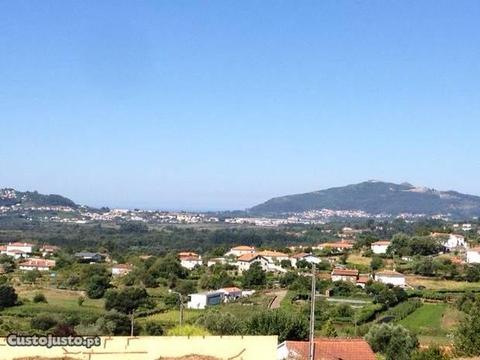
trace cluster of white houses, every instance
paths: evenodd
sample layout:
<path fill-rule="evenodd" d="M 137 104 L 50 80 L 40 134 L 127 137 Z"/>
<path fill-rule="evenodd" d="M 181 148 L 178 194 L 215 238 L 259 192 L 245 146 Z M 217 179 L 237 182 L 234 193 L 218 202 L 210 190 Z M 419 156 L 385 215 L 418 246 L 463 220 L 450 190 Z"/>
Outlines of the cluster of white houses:
<path fill-rule="evenodd" d="M 331 275 L 331 279 L 333 282 L 338 281 L 344 281 L 349 282 L 358 286 L 365 287 L 366 283 L 370 280 L 372 280 L 386 284 L 390 284 L 395 286 L 406 287 L 405 275 L 395 271 L 389 270 L 384 270 L 376 273 L 372 276 L 368 274 L 359 274 L 359 271 L 355 269 L 348 269 L 336 267 L 332 270 Z"/>
<path fill-rule="evenodd" d="M 289 261 L 292 267 L 297 267 L 298 262 L 302 260 L 309 263 L 319 264 L 322 260 L 310 253 L 298 253 L 293 255 L 289 255 L 282 252 L 268 250 L 258 251 L 255 247 L 249 246 L 238 246 L 232 248 L 222 257 L 209 259 L 205 265 L 212 266 L 216 264 L 230 264 L 236 266 L 240 272 L 248 270 L 252 264 L 257 263 L 261 266 L 264 271 L 275 272 L 287 272 L 280 265 L 282 261 Z M 181 252 L 177 255 L 182 266 L 190 270 L 196 266 L 200 266 L 204 264 L 201 256 L 193 252 Z"/>
<path fill-rule="evenodd" d="M 58 249 L 58 247 L 50 245 L 45 245 L 38 247 L 34 244 L 26 242 L 13 242 L 0 246 L 0 254 L 10 256 L 19 261 L 18 265 L 20 270 L 30 271 L 34 270 L 43 271 L 48 271 L 55 267 L 56 264 L 55 260 L 45 259 L 47 257 L 54 254 Z M 44 258 L 36 257 L 33 257 L 34 252 L 38 251 Z"/>
<path fill-rule="evenodd" d="M 480 247 L 474 247 L 470 248 L 468 243 L 463 235 L 457 234 L 436 233 L 432 233 L 431 236 L 435 238 L 439 238 L 443 240 L 442 244 L 446 251 L 451 252 L 457 251 L 465 255 L 464 260 L 468 263 L 472 264 L 476 264 L 480 263 Z M 371 244 L 371 249 L 374 254 L 386 254 L 391 242 L 382 240 L 383 241 L 378 241 Z"/>

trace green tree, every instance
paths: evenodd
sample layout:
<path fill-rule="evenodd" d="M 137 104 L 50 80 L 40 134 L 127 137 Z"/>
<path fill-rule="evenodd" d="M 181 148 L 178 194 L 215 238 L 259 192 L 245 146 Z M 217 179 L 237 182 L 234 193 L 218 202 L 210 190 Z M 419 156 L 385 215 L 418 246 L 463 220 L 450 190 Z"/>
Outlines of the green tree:
<path fill-rule="evenodd" d="M 187 275 L 187 270 L 181 266 L 179 259 L 178 260 L 174 254 L 169 254 L 164 257 L 157 259 L 154 264 L 150 267 L 149 272 L 155 277 L 161 277 L 167 279 L 173 276 L 177 278 L 185 278 Z"/>
<path fill-rule="evenodd" d="M 307 339 L 308 333 L 308 322 L 306 318 L 300 314 L 292 313 L 277 309 L 277 310 L 262 311 L 251 316 L 246 323 L 246 333 L 250 335 L 277 335 L 280 342 L 287 340 L 303 340 Z"/>
<path fill-rule="evenodd" d="M 71 289 L 75 289 L 79 286 L 80 282 L 80 278 L 78 275 L 74 274 L 70 274 L 68 278 L 66 279 L 64 283 L 67 288 Z"/>
<path fill-rule="evenodd" d="M 225 270 L 221 269 L 215 271 L 212 273 L 206 273 L 200 278 L 199 283 L 200 288 L 205 289 L 217 289 L 232 286 L 233 284 L 233 280 Z"/>
<path fill-rule="evenodd" d="M 16 304 L 18 296 L 17 295 L 14 288 L 12 286 L 8 285 L 0 285 L 0 310 L 4 308 L 13 306 Z"/>
<path fill-rule="evenodd" d="M 26 283 L 33 284 L 35 283 L 37 279 L 41 278 L 42 275 L 41 275 L 40 271 L 35 269 L 35 270 L 23 272 L 21 276 L 22 282 Z"/>
<path fill-rule="evenodd" d="M 157 322 L 150 321 L 145 324 L 145 330 L 149 336 L 161 336 L 164 334 L 164 330 L 162 326 Z"/>
<path fill-rule="evenodd" d="M 261 267 L 260 263 L 256 262 L 250 266 L 248 270 L 243 272 L 242 280 L 242 286 L 245 288 L 257 288 L 266 285 L 266 273 Z"/>
<path fill-rule="evenodd" d="M 468 265 L 466 268 L 465 275 L 465 279 L 469 282 L 476 282 L 480 281 L 480 264 L 471 264 L 473 265 Z"/>
<path fill-rule="evenodd" d="M 98 319 L 95 324 L 99 335 L 114 335 L 116 336 L 129 335 L 131 330 L 131 320 L 129 316 L 125 314 L 119 312 L 115 310 L 111 310 Z M 134 329 L 138 329 L 138 326 L 134 326 Z"/>
<path fill-rule="evenodd" d="M 7 273 L 14 271 L 15 267 L 15 262 L 13 258 L 7 255 L 3 254 L 1 255 L 0 256 L 0 265 L 4 272 Z"/>
<path fill-rule="evenodd" d="M 454 340 L 454 344 L 456 352 L 461 356 L 467 356 L 471 357 L 480 355 L 480 306 L 473 306 L 470 311 L 467 315 L 465 319 L 461 321 L 459 325 L 455 334 Z"/>
<path fill-rule="evenodd" d="M 36 293 L 33 298 L 33 302 L 36 303 L 47 303 L 47 300 L 44 294 L 42 293 Z"/>
<path fill-rule="evenodd" d="M 322 328 L 322 335 L 328 337 L 337 337 L 338 335 L 335 327 L 334 327 L 332 319 L 328 319 L 325 323 Z"/>
<path fill-rule="evenodd" d="M 46 331 L 57 325 L 57 322 L 51 315 L 47 314 L 41 314 L 32 318 L 30 322 L 30 326 L 34 329 L 45 331 Z"/>
<path fill-rule="evenodd" d="M 149 296 L 147 292 L 144 288 L 130 287 L 120 290 L 108 290 L 105 294 L 105 309 L 110 310 L 114 309 L 125 314 L 130 314 L 136 310 L 141 307 L 150 308 L 153 306 L 153 303 Z"/>
<path fill-rule="evenodd" d="M 207 329 L 211 333 L 215 335 L 232 335 L 241 334 L 242 328 L 242 322 L 236 317 L 230 313 L 226 312 L 221 312 L 215 309 L 216 310 L 210 310 L 205 313 L 197 320 L 196 324 Z"/>
<path fill-rule="evenodd" d="M 401 325 L 385 324 L 373 325 L 370 329 L 365 338 L 372 348 L 374 352 L 379 352 L 385 355 L 386 360 L 411 360 L 411 354 L 415 351 L 418 346 L 418 342 L 417 338 Z"/>
<path fill-rule="evenodd" d="M 106 276 L 98 275 L 94 275 L 87 281 L 86 290 L 87 296 L 92 299 L 98 299 L 103 297 L 106 291 L 110 284 L 110 278 Z"/>
<path fill-rule="evenodd" d="M 370 269 L 373 271 L 375 271 L 383 267 L 384 265 L 383 259 L 379 256 L 373 256 L 370 263 Z"/>
<path fill-rule="evenodd" d="M 406 234 L 402 233 L 398 233 L 393 236 L 390 245 L 387 250 L 387 253 L 393 254 L 397 255 L 401 257 L 404 256 L 411 255 L 411 249 L 410 247 L 411 237 Z"/>

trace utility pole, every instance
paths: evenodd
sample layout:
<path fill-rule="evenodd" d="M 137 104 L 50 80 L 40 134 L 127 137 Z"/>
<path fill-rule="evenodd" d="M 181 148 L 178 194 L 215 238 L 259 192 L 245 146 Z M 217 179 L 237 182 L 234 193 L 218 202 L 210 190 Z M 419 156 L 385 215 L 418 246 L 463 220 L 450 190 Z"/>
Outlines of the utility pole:
<path fill-rule="evenodd" d="M 179 294 L 180 306 L 180 328 L 183 324 L 183 299 L 181 294 Z"/>
<path fill-rule="evenodd" d="M 316 283 L 316 270 L 315 265 L 316 264 L 312 263 L 312 277 L 311 286 L 310 319 L 309 342 L 309 360 L 314 360 L 314 342 L 315 322 L 315 305 Z"/>
<path fill-rule="evenodd" d="M 131 317 L 131 329 L 130 336 L 133 337 L 134 335 L 134 310 L 132 310 Z"/>
<path fill-rule="evenodd" d="M 183 320 L 184 316 L 183 311 L 183 297 L 181 293 L 174 291 L 170 289 L 169 288 L 168 292 L 174 294 L 178 296 L 180 305 L 180 318 L 179 325 L 182 326 L 183 324 Z"/>

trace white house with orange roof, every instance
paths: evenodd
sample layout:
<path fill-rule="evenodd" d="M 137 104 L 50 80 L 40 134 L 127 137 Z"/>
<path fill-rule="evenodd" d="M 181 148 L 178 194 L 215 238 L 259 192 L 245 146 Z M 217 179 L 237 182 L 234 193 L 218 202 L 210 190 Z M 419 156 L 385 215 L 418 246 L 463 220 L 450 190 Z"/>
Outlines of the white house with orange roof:
<path fill-rule="evenodd" d="M 223 292 L 224 296 L 223 295 L 224 302 L 227 302 L 236 300 L 242 297 L 242 291 L 240 288 L 236 287 L 225 287 L 227 288 L 222 288 L 217 291 Z"/>
<path fill-rule="evenodd" d="M 268 271 L 269 269 L 269 261 L 264 257 L 258 254 L 244 254 L 237 258 L 237 260 L 236 264 L 238 268 L 239 272 L 241 272 L 249 270 L 251 265 L 254 263 L 259 263 L 261 267 L 264 271 Z"/>
<path fill-rule="evenodd" d="M 21 270 L 30 271 L 34 270 L 43 271 L 48 271 L 52 268 L 55 267 L 56 263 L 55 260 L 51 260 L 39 258 L 31 258 L 24 261 L 19 264 L 19 269 Z"/>
<path fill-rule="evenodd" d="M 252 246 L 247 246 L 241 245 L 243 246 L 237 246 L 230 249 L 225 255 L 226 256 L 233 256 L 238 257 L 247 254 L 252 254 L 256 252 L 256 248 Z"/>
<path fill-rule="evenodd" d="M 6 245 L 6 246 L 2 252 L 2 253 L 15 258 L 15 259 L 24 258 L 30 257 L 33 251 L 35 245 L 31 243 L 23 242 L 14 242 Z"/>
<path fill-rule="evenodd" d="M 130 264 L 117 264 L 113 265 L 111 270 L 112 276 L 122 276 L 126 275 L 132 271 L 133 270 L 133 266 Z"/>
<path fill-rule="evenodd" d="M 405 275 L 401 273 L 395 271 L 389 270 L 384 270 L 380 272 L 377 272 L 374 276 L 374 280 L 385 284 L 390 284 L 396 286 L 405 287 L 406 285 Z"/>
<path fill-rule="evenodd" d="M 359 274 L 359 271 L 356 269 L 354 269 L 334 268 L 331 273 L 331 278 L 332 282 L 341 281 L 350 282 L 356 285 Z"/>
<path fill-rule="evenodd" d="M 390 241 L 384 240 L 380 240 L 382 241 L 373 242 L 371 245 L 371 249 L 374 254 L 386 254 L 387 250 L 390 245 Z"/>
<path fill-rule="evenodd" d="M 180 261 L 182 267 L 189 269 L 187 270 L 191 270 L 196 266 L 201 266 L 203 263 L 201 256 L 196 253 L 192 252 L 181 252 L 177 254 Z"/>

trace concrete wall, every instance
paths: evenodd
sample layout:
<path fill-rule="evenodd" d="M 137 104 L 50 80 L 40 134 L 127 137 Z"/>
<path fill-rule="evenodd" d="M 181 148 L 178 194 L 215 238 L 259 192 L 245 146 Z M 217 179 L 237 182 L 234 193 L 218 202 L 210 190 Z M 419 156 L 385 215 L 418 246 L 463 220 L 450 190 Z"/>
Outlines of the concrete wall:
<path fill-rule="evenodd" d="M 84 360 L 155 360 L 161 357 L 180 357 L 192 354 L 212 356 L 222 360 L 265 360 L 276 359 L 277 336 L 227 336 L 221 337 L 217 336 L 197 337 L 147 337 L 102 337 L 101 346 L 88 349 L 84 347 L 55 347 L 50 349 L 43 347 L 13 347 L 8 345 L 5 338 L 0 338 L 0 360 L 12 360 L 21 358 L 38 356 L 48 358 L 58 358 L 65 357 Z"/>

